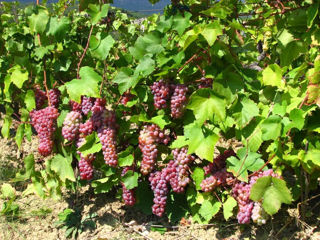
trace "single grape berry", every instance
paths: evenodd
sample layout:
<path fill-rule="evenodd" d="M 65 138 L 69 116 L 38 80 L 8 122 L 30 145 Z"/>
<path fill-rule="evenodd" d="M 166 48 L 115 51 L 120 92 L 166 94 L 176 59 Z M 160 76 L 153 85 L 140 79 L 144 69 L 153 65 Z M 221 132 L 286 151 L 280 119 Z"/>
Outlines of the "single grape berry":
<path fill-rule="evenodd" d="M 184 85 L 180 84 L 173 86 L 173 94 L 171 98 L 171 116 L 174 118 L 180 118 L 183 114 L 187 101 L 187 96 L 186 96 L 188 89 L 188 87 Z"/>
<path fill-rule="evenodd" d="M 54 89 L 49 90 L 49 92 L 48 92 L 51 105 L 56 108 L 60 107 L 59 106 L 59 102 L 61 93 L 58 89 L 54 88 Z"/>
<path fill-rule="evenodd" d="M 163 79 L 159 80 L 161 81 L 155 82 L 150 86 L 151 91 L 153 95 L 154 101 L 154 105 L 156 109 L 163 109 L 167 107 L 167 100 L 169 99 L 170 95 L 170 87 L 168 83 L 166 83 Z"/>
<path fill-rule="evenodd" d="M 79 132 L 79 130 L 80 124 L 82 120 L 82 116 L 80 112 L 74 111 L 72 111 L 68 113 L 63 123 L 62 134 L 65 139 L 69 141 L 71 141 L 75 140 Z"/>
<path fill-rule="evenodd" d="M 46 107 L 46 108 L 39 110 L 34 110 L 30 112 L 31 123 L 37 132 L 38 133 L 39 141 L 38 149 L 39 153 L 43 156 L 49 156 L 52 151 L 54 143 L 53 144 L 54 133 L 56 130 L 56 121 L 59 115 L 59 113 L 57 109 L 53 107 Z"/>

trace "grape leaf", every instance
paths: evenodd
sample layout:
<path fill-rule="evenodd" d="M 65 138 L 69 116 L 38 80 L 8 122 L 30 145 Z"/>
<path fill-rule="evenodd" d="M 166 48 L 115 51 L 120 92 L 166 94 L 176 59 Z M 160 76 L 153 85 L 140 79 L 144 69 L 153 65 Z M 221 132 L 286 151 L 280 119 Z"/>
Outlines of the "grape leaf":
<path fill-rule="evenodd" d="M 277 213 L 280 208 L 282 203 L 290 204 L 292 200 L 292 196 L 289 189 L 288 189 L 284 180 L 277 178 L 269 176 L 265 176 L 258 179 L 256 183 L 252 186 L 250 194 L 250 199 L 254 201 L 258 201 L 263 200 L 262 205 L 266 212 L 271 215 Z"/>
<path fill-rule="evenodd" d="M 58 175 L 63 182 L 67 181 L 65 180 L 67 179 L 71 181 L 75 181 L 75 178 L 72 166 L 71 167 L 72 159 L 72 155 L 71 155 L 67 157 L 63 157 L 62 155 L 58 154 L 48 161 L 51 161 L 51 169 L 58 174 Z"/>
<path fill-rule="evenodd" d="M 200 89 L 195 92 L 191 97 L 188 105 L 187 108 L 193 110 L 195 116 L 197 120 L 200 125 L 204 123 L 207 120 L 211 120 L 213 121 L 214 116 L 216 116 L 218 120 L 223 121 L 225 120 L 226 114 L 226 104 L 224 100 L 217 96 L 207 89 Z"/>
<path fill-rule="evenodd" d="M 67 91 L 71 99 L 77 102 L 80 102 L 81 98 L 82 95 L 86 95 L 85 96 L 98 98 L 100 97 L 99 90 L 99 83 L 102 81 L 102 77 L 98 74 L 90 67 L 82 67 L 80 70 L 79 74 L 81 79 L 74 79 L 71 81 L 66 83 L 65 85 L 67 89 Z"/>
<path fill-rule="evenodd" d="M 136 172 L 132 172 L 134 171 L 130 170 L 123 176 L 122 176 L 121 180 L 124 184 L 127 189 L 132 189 L 138 186 L 138 180 L 139 174 Z"/>
<path fill-rule="evenodd" d="M 262 140 L 274 140 L 281 135 L 282 125 L 280 116 L 276 115 L 272 115 L 263 121 L 261 125 L 262 136 Z"/>
<path fill-rule="evenodd" d="M 197 167 L 193 170 L 193 172 L 191 176 L 195 183 L 196 188 L 197 190 L 201 190 L 201 189 L 200 185 L 202 181 L 204 178 L 204 172 L 203 168 Z"/>
<path fill-rule="evenodd" d="M 225 202 L 223 204 L 223 213 L 225 220 L 228 220 L 232 215 L 233 217 L 233 209 L 237 206 L 237 202 L 233 197 L 229 196 Z"/>
<path fill-rule="evenodd" d="M 239 159 L 233 156 L 227 159 L 227 170 L 230 172 L 240 180 L 243 181 L 248 182 L 248 171 L 256 171 L 260 169 L 264 164 L 264 162 L 261 158 L 260 159 L 261 155 L 257 153 L 251 152 L 245 148 L 242 148 L 238 150 L 237 155 Z"/>
<path fill-rule="evenodd" d="M 262 82 L 264 85 L 275 86 L 280 88 L 284 88 L 285 84 L 284 85 L 284 81 L 282 81 L 282 69 L 276 64 L 272 64 L 263 70 L 262 75 Z"/>
<path fill-rule="evenodd" d="M 102 148 L 102 146 L 96 132 L 93 133 L 85 137 L 85 142 L 77 149 L 85 156 L 87 156 L 89 154 L 93 154 L 99 152 Z"/>
<path fill-rule="evenodd" d="M 137 75 L 133 75 L 133 73 L 132 69 L 128 68 L 124 67 L 126 68 L 121 68 L 121 69 L 116 76 L 113 81 L 119 85 L 118 88 L 121 95 L 126 91 L 132 87 L 135 87 L 136 85 L 139 81 L 139 79 Z"/>

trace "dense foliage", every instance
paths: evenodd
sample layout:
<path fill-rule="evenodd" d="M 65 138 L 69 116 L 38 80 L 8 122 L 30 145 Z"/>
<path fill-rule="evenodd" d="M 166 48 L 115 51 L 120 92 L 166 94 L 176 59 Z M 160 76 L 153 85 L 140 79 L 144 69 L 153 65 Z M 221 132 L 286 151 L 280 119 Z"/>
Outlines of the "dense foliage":
<path fill-rule="evenodd" d="M 307 199 L 311 191 L 317 188 L 320 164 L 320 97 L 320 57 L 319 53 L 320 37 L 319 0 L 296 1 L 223 0 L 219 1 L 175 0 L 165 10 L 163 15 L 153 15 L 145 19 L 130 19 L 126 14 L 105 4 L 97 5 L 82 0 L 78 11 L 69 7 L 70 2 L 62 0 L 50 7 L 35 5 L 20 10 L 15 4 L 1 3 L 0 34 L 0 106 L 4 114 L 1 132 L 4 137 L 14 137 L 19 148 L 25 137 L 29 142 L 35 133 L 39 140 L 39 153 L 45 162 L 45 168 L 36 171 L 33 155 L 24 158 L 26 169 L 16 177 L 15 181 L 30 181 L 26 193 L 34 192 L 42 197 L 61 197 L 61 188 L 75 189 L 75 184 L 90 185 L 96 194 L 109 192 L 112 188 L 119 190 L 125 204 L 159 216 L 167 216 L 172 223 L 190 214 L 195 222 L 207 223 L 221 210 L 226 220 L 234 215 L 242 225 L 252 221 L 260 225 L 266 222 L 269 216 L 277 213 L 281 205 Z M 16 128 L 13 136 L 9 128 Z"/>

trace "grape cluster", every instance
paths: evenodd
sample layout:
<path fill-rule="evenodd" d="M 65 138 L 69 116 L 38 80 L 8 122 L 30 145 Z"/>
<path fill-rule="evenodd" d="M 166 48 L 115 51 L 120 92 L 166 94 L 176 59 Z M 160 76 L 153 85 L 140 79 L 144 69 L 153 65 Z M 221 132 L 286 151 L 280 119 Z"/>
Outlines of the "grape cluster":
<path fill-rule="evenodd" d="M 213 80 L 212 78 L 207 78 L 203 77 L 202 79 L 201 77 L 201 82 L 198 87 L 199 89 L 204 88 L 212 88 Z"/>
<path fill-rule="evenodd" d="M 91 110 L 94 104 L 95 100 L 94 98 L 90 97 L 82 96 L 81 101 L 81 110 L 84 115 L 87 115 Z"/>
<path fill-rule="evenodd" d="M 34 110 L 30 112 L 31 123 L 37 132 L 38 133 L 39 141 L 38 152 L 43 156 L 48 156 L 52 151 L 53 147 L 53 143 L 54 133 L 56 129 L 56 121 L 59 115 L 58 111 L 56 108 L 52 107 L 46 107 L 46 108 L 39 110 Z"/>
<path fill-rule="evenodd" d="M 93 126 L 94 126 L 92 119 L 93 118 L 89 118 L 85 123 L 81 123 L 79 127 L 79 132 L 84 135 L 86 136 L 91 134 L 93 132 L 94 128 Z"/>
<path fill-rule="evenodd" d="M 251 218 L 254 205 L 254 202 L 250 200 L 250 194 L 251 188 L 256 181 L 260 178 L 266 176 L 270 176 L 278 178 L 280 178 L 280 176 L 275 173 L 274 173 L 272 169 L 268 169 L 270 170 L 263 171 L 258 173 L 258 174 L 251 177 L 249 183 L 242 182 L 238 182 L 233 185 L 232 191 L 233 195 L 237 201 L 238 202 L 239 210 L 237 216 L 238 222 L 241 224 L 246 224 L 250 222 L 250 218 Z"/>
<path fill-rule="evenodd" d="M 127 189 L 123 183 L 122 184 L 122 197 L 125 203 L 125 205 L 129 206 L 133 206 L 136 202 L 135 193 L 134 194 L 134 189 Z M 123 176 L 130 170 L 134 171 L 132 167 L 127 167 L 123 169 L 121 176 Z"/>
<path fill-rule="evenodd" d="M 95 159 L 95 155 L 93 154 L 87 154 L 86 156 L 79 151 L 76 152 L 80 155 L 80 159 L 78 165 L 80 174 L 80 178 L 83 180 L 88 180 L 92 179 L 93 175 L 93 162 Z M 81 134 L 78 139 L 77 142 L 77 148 L 81 147 L 85 142 L 85 135 L 83 134 Z"/>
<path fill-rule="evenodd" d="M 171 116 L 174 118 L 180 118 L 183 114 L 187 101 L 187 96 L 186 96 L 188 89 L 188 87 L 182 84 L 178 84 L 173 86 L 173 93 L 171 99 Z"/>
<path fill-rule="evenodd" d="M 155 172 L 150 174 L 149 179 L 151 186 L 151 188 L 154 193 L 154 197 L 153 201 L 154 203 L 152 207 L 152 212 L 156 215 L 160 217 L 162 216 L 165 211 L 166 201 L 167 200 L 168 188 L 167 182 L 165 178 L 165 175 L 163 171 L 157 171 Z"/>
<path fill-rule="evenodd" d="M 229 149 L 230 150 L 225 150 L 223 154 L 221 154 L 214 159 L 212 163 L 210 163 L 206 166 L 204 166 L 205 175 L 212 174 L 213 174 L 217 171 L 223 169 L 226 165 L 226 159 L 227 159 L 232 156 L 236 156 L 235 152 L 233 150 Z"/>
<path fill-rule="evenodd" d="M 116 167 L 118 163 L 118 159 L 116 149 L 116 142 L 115 137 L 116 137 L 114 128 L 109 127 L 105 127 L 103 128 L 99 128 L 98 131 L 98 136 L 102 145 L 102 149 L 104 157 L 105 163 L 110 166 L 115 167 Z"/>
<path fill-rule="evenodd" d="M 129 93 L 124 93 L 121 98 L 120 103 L 125 106 L 129 101 L 131 101 L 134 95 L 133 95 Z"/>
<path fill-rule="evenodd" d="M 144 128 L 140 131 L 139 140 L 139 147 L 142 153 L 143 158 L 141 164 L 141 168 L 140 170 L 143 175 L 147 175 L 149 173 L 154 169 L 157 156 L 158 152 L 156 143 L 162 143 L 167 144 L 170 140 L 169 136 L 164 133 L 157 125 L 153 124 L 152 125 L 144 126 Z"/>
<path fill-rule="evenodd" d="M 83 154 L 80 155 L 80 160 L 78 164 L 80 173 L 80 178 L 83 180 L 88 180 L 92 179 L 93 175 L 93 167 L 92 163 L 95 159 L 95 156 L 92 154 L 88 154 L 87 156 L 83 156 Z"/>
<path fill-rule="evenodd" d="M 232 173 L 227 172 L 226 168 L 224 168 L 220 170 L 215 172 L 214 174 L 206 178 L 202 181 L 200 185 L 202 190 L 206 192 L 208 192 L 212 191 L 217 187 L 221 185 L 223 186 L 226 185 L 231 185 L 233 182 L 234 177 L 232 174 Z"/>
<path fill-rule="evenodd" d="M 259 225 L 261 225 L 266 224 L 267 220 L 268 220 L 269 216 L 262 207 L 261 203 L 259 202 L 255 202 L 252 211 L 251 220 L 252 218 L 253 222 Z"/>
<path fill-rule="evenodd" d="M 49 96 L 50 102 L 53 107 L 58 108 L 59 106 L 59 101 L 61 93 L 58 89 L 54 88 L 54 89 L 49 90 L 48 94 Z"/>
<path fill-rule="evenodd" d="M 162 78 L 160 81 L 152 83 L 154 84 L 150 86 L 151 91 L 154 97 L 154 105 L 156 109 L 163 109 L 167 107 L 167 100 L 169 99 L 170 95 L 170 85 L 163 80 Z"/>
<path fill-rule="evenodd" d="M 47 99 L 46 92 L 43 91 L 38 88 L 37 88 L 34 90 L 36 103 L 36 108 L 37 110 L 42 108 L 45 103 Z"/>
<path fill-rule="evenodd" d="M 80 124 L 82 120 L 82 114 L 76 111 L 72 111 L 68 113 L 63 123 L 62 134 L 62 135 L 66 140 L 71 141 L 75 140 L 79 132 L 79 130 Z"/>
<path fill-rule="evenodd" d="M 81 105 L 81 104 L 76 102 L 72 100 L 70 100 L 69 103 L 70 106 L 72 111 L 81 112 L 81 108 L 82 110 Z"/>

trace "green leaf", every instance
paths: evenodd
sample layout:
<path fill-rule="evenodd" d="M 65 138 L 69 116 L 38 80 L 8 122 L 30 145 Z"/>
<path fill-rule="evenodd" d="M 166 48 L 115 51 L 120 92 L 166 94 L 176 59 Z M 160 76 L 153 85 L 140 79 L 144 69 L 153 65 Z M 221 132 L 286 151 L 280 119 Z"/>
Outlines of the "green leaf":
<path fill-rule="evenodd" d="M 147 120 L 145 120 L 143 121 L 153 123 L 157 125 L 162 129 L 160 130 L 163 130 L 165 126 L 169 125 L 171 122 L 168 117 L 167 115 L 158 115 L 158 116 L 151 118 L 153 119 Z"/>
<path fill-rule="evenodd" d="M 21 89 L 24 82 L 28 80 L 28 71 L 21 69 L 21 67 L 20 65 L 16 65 L 7 71 L 10 73 L 10 81 L 14 83 L 19 89 Z"/>
<path fill-rule="evenodd" d="M 139 60 L 143 58 L 147 53 L 151 53 L 152 55 L 157 54 L 158 54 L 164 50 L 163 46 L 161 44 L 162 40 L 162 36 L 160 32 L 154 31 L 152 32 L 151 32 L 146 35 L 138 37 L 133 47 L 129 47 L 130 52 L 134 58 Z"/>
<path fill-rule="evenodd" d="M 203 222 L 209 223 L 213 216 L 215 216 L 219 211 L 221 207 L 221 203 L 215 198 L 211 199 L 205 199 L 202 203 L 199 210 L 199 214 L 200 214 L 202 218 L 204 218 L 205 221 Z"/>
<path fill-rule="evenodd" d="M 215 21 L 209 24 L 205 25 L 201 33 L 207 41 L 210 47 L 211 46 L 212 46 L 215 41 L 216 41 L 217 37 L 217 36 L 222 35 L 222 28 L 219 21 Z"/>
<path fill-rule="evenodd" d="M 282 82 L 282 69 L 276 64 L 272 64 L 263 70 L 262 75 L 262 83 L 265 85 L 274 86 L 278 87 L 282 89 L 285 85 L 283 80 Z"/>
<path fill-rule="evenodd" d="M 120 167 L 129 166 L 131 166 L 133 163 L 134 162 L 134 158 L 132 154 L 133 150 L 133 148 L 131 146 L 126 149 L 126 150 L 119 153 L 118 154 L 118 162 Z"/>
<path fill-rule="evenodd" d="M 280 136 L 281 134 L 282 126 L 281 121 L 281 117 L 280 117 L 277 115 L 273 115 L 263 121 L 261 125 L 262 136 L 262 140 L 274 140 Z"/>
<path fill-rule="evenodd" d="M 23 140 L 24 134 L 25 124 L 20 124 L 18 128 L 17 129 L 16 133 L 15 140 L 18 146 L 18 148 L 20 148 Z"/>
<path fill-rule="evenodd" d="M 46 8 L 37 6 L 37 10 L 38 10 L 37 14 L 32 14 L 32 15 L 28 17 L 28 22 L 32 33 L 42 33 L 45 31 L 49 18 L 49 13 Z"/>
<path fill-rule="evenodd" d="M 213 122 L 213 117 L 216 116 L 218 120 L 223 121 L 225 120 L 226 114 L 226 104 L 224 100 L 217 96 L 207 89 L 200 89 L 195 92 L 191 97 L 188 105 L 187 108 L 193 110 L 193 111 L 198 123 L 201 125 L 207 120 L 212 120 Z"/>
<path fill-rule="evenodd" d="M 224 5 L 225 3 L 225 1 L 224 1 L 213 4 L 213 7 L 210 8 L 201 12 L 201 13 L 211 17 L 216 17 L 221 19 L 225 19 L 228 15 L 232 13 L 232 10 L 228 7 Z"/>
<path fill-rule="evenodd" d="M 285 181 L 281 179 L 269 176 L 265 176 L 267 177 L 262 177 L 258 179 L 256 183 L 252 187 L 250 193 L 250 199 L 257 201 L 263 200 L 262 205 L 266 212 L 270 215 L 277 213 L 280 208 L 282 203 L 290 204 L 292 200 L 292 197 L 290 192 L 286 185 Z"/>
<path fill-rule="evenodd" d="M 305 119 L 303 110 L 294 108 L 290 113 L 289 117 L 292 122 L 292 124 L 290 124 L 290 127 L 294 128 L 294 127 L 300 130 L 302 130 L 302 129 L 304 125 Z"/>
<path fill-rule="evenodd" d="M 89 154 L 93 154 L 99 152 L 102 148 L 102 146 L 96 132 L 93 133 L 85 137 L 85 142 L 77 149 L 85 156 L 87 156 Z"/>
<path fill-rule="evenodd" d="M 59 19 L 58 17 L 51 17 L 49 23 L 49 28 L 47 32 L 47 35 L 51 35 L 53 36 L 59 41 L 63 40 L 65 36 L 66 36 L 70 29 L 71 25 L 70 19 L 64 16 Z"/>
<path fill-rule="evenodd" d="M 259 109 L 256 103 L 255 103 L 251 100 L 247 98 L 244 98 L 241 102 L 242 106 L 241 115 L 241 126 L 243 127 L 249 123 L 253 118 L 259 115 Z"/>
<path fill-rule="evenodd" d="M 133 86 L 134 88 L 139 81 L 139 79 L 136 75 L 132 75 L 133 73 L 132 69 L 128 68 L 121 68 L 121 69 L 116 76 L 113 81 L 114 82 L 118 84 L 119 84 L 118 88 L 121 95 Z"/>
<path fill-rule="evenodd" d="M 92 47 L 92 42 L 94 38 L 91 38 L 90 41 L 90 48 L 93 56 L 101 60 L 105 60 L 109 54 L 111 48 L 114 46 L 115 42 L 111 35 L 109 35 L 102 39 L 101 40 L 97 46 Z M 100 33 L 98 33 L 97 36 L 98 39 L 100 39 Z"/>
<path fill-rule="evenodd" d="M 115 177 L 111 176 L 113 177 L 108 177 L 96 180 L 91 183 L 93 184 L 91 184 L 94 189 L 95 194 L 105 193 L 109 192 L 112 188 L 114 186 L 118 184 L 119 180 L 117 177 Z"/>
<path fill-rule="evenodd" d="M 316 149 L 312 149 L 308 151 L 304 158 L 304 162 L 306 162 L 311 161 L 315 166 L 320 167 L 320 150 Z"/>
<path fill-rule="evenodd" d="M 233 209 L 237 206 L 237 202 L 233 197 L 229 196 L 225 202 L 223 204 L 223 213 L 225 220 L 228 220 L 232 215 L 233 217 Z"/>
<path fill-rule="evenodd" d="M 67 91 L 71 99 L 77 102 L 80 102 L 81 98 L 82 95 L 86 95 L 85 96 L 98 98 L 100 97 L 99 90 L 99 84 L 102 80 L 102 77 L 98 74 L 90 67 L 82 67 L 79 72 L 81 79 L 74 79 L 71 81 L 66 83 L 65 85 L 67 89 Z"/>
<path fill-rule="evenodd" d="M 189 27 L 191 22 L 190 19 L 192 15 L 191 13 L 187 12 L 185 12 L 183 17 L 180 13 L 174 16 L 173 20 L 172 29 L 177 31 L 180 36 L 184 33 L 185 29 Z"/>
<path fill-rule="evenodd" d="M 35 109 L 36 105 L 35 104 L 35 98 L 34 91 L 30 90 L 28 90 L 25 96 L 25 101 L 26 107 L 29 112 L 34 109 Z"/>
<path fill-rule="evenodd" d="M 155 67 L 155 61 L 149 56 L 151 55 L 145 55 L 140 61 L 139 65 L 137 66 L 135 70 L 134 75 L 140 74 L 144 77 L 148 76 L 149 75 L 154 71 Z"/>
<path fill-rule="evenodd" d="M 9 184 L 7 183 L 3 183 L 1 187 L 1 193 L 0 197 L 4 199 L 14 199 L 16 195 L 15 189 Z"/>
<path fill-rule="evenodd" d="M 139 174 L 136 172 L 131 171 L 133 170 L 129 170 L 121 179 L 127 189 L 132 189 L 138 186 L 138 180 Z"/>
<path fill-rule="evenodd" d="M 65 157 L 61 156 L 63 155 L 57 154 L 50 160 L 48 161 L 51 161 L 51 169 L 58 174 L 58 175 L 63 182 L 67 181 L 65 180 L 67 179 L 71 181 L 75 181 L 75 178 L 72 166 L 71 167 L 72 159 L 72 155 Z"/>
<path fill-rule="evenodd" d="M 267 189 L 271 184 L 272 180 L 272 177 L 270 176 L 267 176 L 259 178 L 256 182 L 252 187 L 250 193 L 250 199 L 257 202 L 258 201 L 263 198 L 264 194 Z"/>
<path fill-rule="evenodd" d="M 238 150 L 237 155 L 239 159 L 233 156 L 227 159 L 227 169 L 228 171 L 233 173 L 233 175 L 237 177 L 239 180 L 243 181 L 248 182 L 248 171 L 256 171 L 260 169 L 264 164 L 264 161 L 260 158 L 261 156 L 260 154 L 253 152 L 251 152 L 245 148 L 242 148 Z"/>
<path fill-rule="evenodd" d="M 26 170 L 25 175 L 27 178 L 31 178 L 30 177 L 35 175 L 35 165 L 34 156 L 31 154 L 29 155 L 28 156 L 24 158 L 24 162 L 25 168 Z"/>
<path fill-rule="evenodd" d="M 89 4 L 88 7 L 87 11 L 88 13 L 91 17 L 92 24 L 97 24 L 101 19 L 102 18 L 106 17 L 108 14 L 109 9 L 110 5 L 108 4 L 103 4 L 101 7 L 97 4 Z"/>
<path fill-rule="evenodd" d="M 214 149 L 215 145 L 219 139 L 219 135 L 218 135 L 212 131 L 207 129 L 206 128 L 204 133 L 203 130 L 197 123 L 194 124 L 186 125 L 184 129 L 185 136 L 188 140 L 189 147 L 188 150 L 188 154 L 195 153 L 201 158 L 205 159 L 211 162 L 213 161 Z"/>
<path fill-rule="evenodd" d="M 193 170 L 193 172 L 191 176 L 195 183 L 196 188 L 197 190 L 201 190 L 201 189 L 200 185 L 205 176 L 204 177 L 204 172 L 203 168 L 197 167 Z"/>
<path fill-rule="evenodd" d="M 177 148 L 181 148 L 188 145 L 188 140 L 184 137 L 186 136 L 177 136 L 177 137 L 172 143 L 170 146 L 171 149 Z"/>
<path fill-rule="evenodd" d="M 165 227 L 157 227 L 151 226 L 150 230 L 154 232 L 159 232 L 162 236 L 166 231 L 167 233 L 167 228 Z"/>
<path fill-rule="evenodd" d="M 315 2 L 317 3 L 311 5 L 307 10 L 307 25 L 309 29 L 312 25 L 314 20 L 318 14 L 319 2 Z"/>

